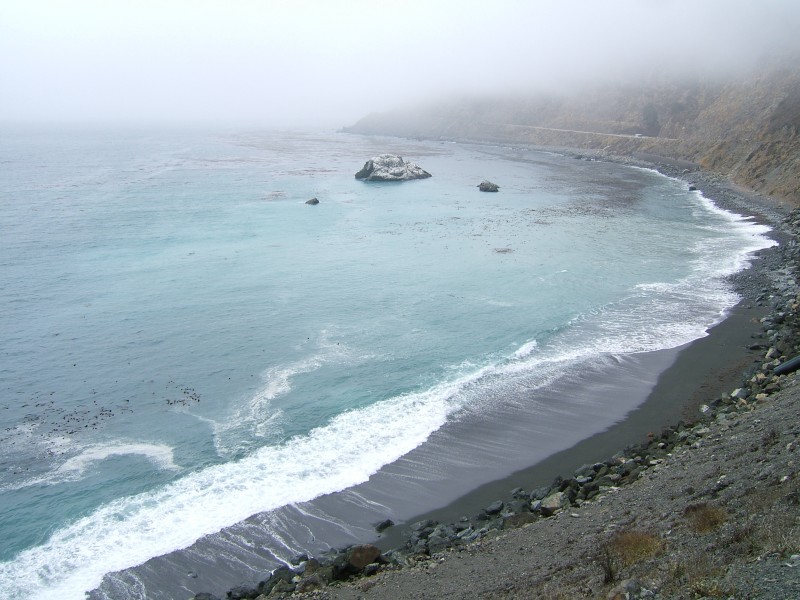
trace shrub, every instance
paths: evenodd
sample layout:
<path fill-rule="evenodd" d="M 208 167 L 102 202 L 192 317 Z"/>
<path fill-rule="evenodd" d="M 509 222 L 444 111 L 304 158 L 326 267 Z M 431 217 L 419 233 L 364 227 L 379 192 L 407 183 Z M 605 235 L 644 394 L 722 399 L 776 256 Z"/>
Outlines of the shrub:
<path fill-rule="evenodd" d="M 645 532 L 632 530 L 619 532 L 612 537 L 609 543 L 612 552 L 618 557 L 622 567 L 626 567 L 650 558 L 658 553 L 662 547 L 662 540 L 655 535 Z"/>
<path fill-rule="evenodd" d="M 709 505 L 704 503 L 687 506 L 684 512 L 684 516 L 688 519 L 690 528 L 697 533 L 708 533 L 715 530 L 727 521 L 727 513 L 721 508 Z"/>
<path fill-rule="evenodd" d="M 600 546 L 597 558 L 597 562 L 603 571 L 604 577 L 604 583 L 610 583 L 616 580 L 619 570 L 634 564 L 648 559 L 656 555 L 663 547 L 662 540 L 656 536 L 646 532 L 631 530 L 617 533 Z"/>

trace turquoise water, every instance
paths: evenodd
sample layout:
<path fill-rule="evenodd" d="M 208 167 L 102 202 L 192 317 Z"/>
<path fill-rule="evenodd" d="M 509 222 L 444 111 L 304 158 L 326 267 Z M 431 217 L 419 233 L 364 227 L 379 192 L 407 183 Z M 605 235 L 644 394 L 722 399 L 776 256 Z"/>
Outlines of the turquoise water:
<path fill-rule="evenodd" d="M 508 383 L 524 381 L 528 389 L 543 388 L 577 362 L 678 346 L 702 336 L 737 300 L 722 278 L 746 266 L 749 253 L 772 244 L 764 227 L 718 209 L 684 184 L 645 170 L 519 150 L 303 132 L 171 132 L 7 131 L 0 140 L 0 470 L 0 596 L 80 597 L 106 574 L 176 549 L 257 513 L 349 488 L 425 442 L 430 434 L 491 399 L 493 407 L 509 398 Z M 368 158 L 385 152 L 398 153 L 432 173 L 432 179 L 388 184 L 360 182 L 352 176 Z M 499 194 L 479 193 L 475 186 L 484 178 L 502 186 Z"/>

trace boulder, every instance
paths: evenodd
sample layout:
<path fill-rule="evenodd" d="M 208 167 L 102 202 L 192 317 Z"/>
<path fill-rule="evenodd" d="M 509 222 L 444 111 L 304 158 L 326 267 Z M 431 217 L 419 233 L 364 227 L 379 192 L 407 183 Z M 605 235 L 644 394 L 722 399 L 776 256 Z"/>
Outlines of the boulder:
<path fill-rule="evenodd" d="M 303 578 L 296 584 L 295 591 L 299 593 L 307 593 L 325 588 L 329 582 L 319 573 L 315 573 Z"/>
<path fill-rule="evenodd" d="M 305 202 L 305 204 L 310 205 L 317 205 L 319 204 L 319 200 L 315 197 L 313 197 Z"/>
<path fill-rule="evenodd" d="M 362 169 L 354 175 L 356 179 L 368 181 L 399 181 L 428 178 L 432 175 L 424 170 L 416 164 L 410 161 L 406 161 L 400 156 L 389 154 L 383 154 L 367 161 Z"/>
<path fill-rule="evenodd" d="M 489 515 L 494 515 L 499 514 L 504 507 L 504 503 L 498 499 L 483 510 Z"/>
<path fill-rule="evenodd" d="M 272 590 L 269 595 L 272 596 L 277 596 L 281 594 L 290 594 L 296 591 L 296 584 L 292 582 L 280 581 L 272 588 Z"/>
<path fill-rule="evenodd" d="M 556 492 L 543 499 L 540 506 L 541 513 L 545 516 L 550 516 L 561 510 L 570 504 L 569 503 L 568 495 L 563 492 Z"/>
<path fill-rule="evenodd" d="M 503 525 L 503 529 L 512 529 L 522 527 L 527 524 L 535 522 L 538 518 L 536 515 L 529 512 L 525 512 L 521 513 L 515 514 L 505 519 Z"/>
<path fill-rule="evenodd" d="M 550 486 L 543 486 L 533 490 L 530 494 L 530 500 L 532 501 L 541 500 L 549 494 L 550 490 Z"/>
<path fill-rule="evenodd" d="M 369 564 L 374 562 L 381 556 L 381 551 L 373 545 L 367 544 L 353 547 L 349 554 L 348 560 L 349 564 L 356 568 L 357 570 L 361 570 Z"/>
<path fill-rule="evenodd" d="M 481 192 L 498 192 L 499 188 L 498 185 L 487 180 L 485 180 L 477 186 Z"/>
<path fill-rule="evenodd" d="M 375 528 L 378 533 L 380 533 L 391 527 L 396 524 L 390 519 L 386 519 L 377 524 Z"/>
<path fill-rule="evenodd" d="M 432 535 L 427 539 L 428 552 L 432 554 L 444 551 L 450 544 L 451 540 L 443 535 L 437 533 Z"/>
<path fill-rule="evenodd" d="M 255 598 L 259 595 L 257 589 L 248 587 L 248 586 L 241 585 L 233 588 L 227 592 L 227 598 L 230 600 L 244 600 L 248 599 Z"/>

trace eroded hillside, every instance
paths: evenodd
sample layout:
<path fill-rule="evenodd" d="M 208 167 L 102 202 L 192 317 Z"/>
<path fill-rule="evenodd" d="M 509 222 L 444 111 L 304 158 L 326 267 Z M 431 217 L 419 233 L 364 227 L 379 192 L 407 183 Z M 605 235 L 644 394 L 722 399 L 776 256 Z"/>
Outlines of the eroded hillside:
<path fill-rule="evenodd" d="M 578 93 L 542 94 L 528 96 L 465 98 L 414 109 L 370 115 L 345 130 L 354 133 L 393 135 L 416 138 L 487 141 L 602 150 L 616 154 L 629 155 L 647 153 L 699 163 L 703 168 L 726 175 L 735 182 L 759 192 L 800 205 L 800 62 L 787 61 L 736 78 L 709 80 L 664 81 L 654 77 L 645 83 L 596 86 Z"/>

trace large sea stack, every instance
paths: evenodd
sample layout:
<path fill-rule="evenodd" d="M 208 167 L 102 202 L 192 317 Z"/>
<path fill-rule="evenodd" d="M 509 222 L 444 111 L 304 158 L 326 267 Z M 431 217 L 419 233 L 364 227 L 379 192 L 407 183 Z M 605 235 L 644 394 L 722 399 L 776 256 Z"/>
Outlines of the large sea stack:
<path fill-rule="evenodd" d="M 367 181 L 399 181 L 428 178 L 432 175 L 424 170 L 416 164 L 410 161 L 406 161 L 400 156 L 389 154 L 383 154 L 367 161 L 362 169 L 355 174 L 355 178 Z"/>

